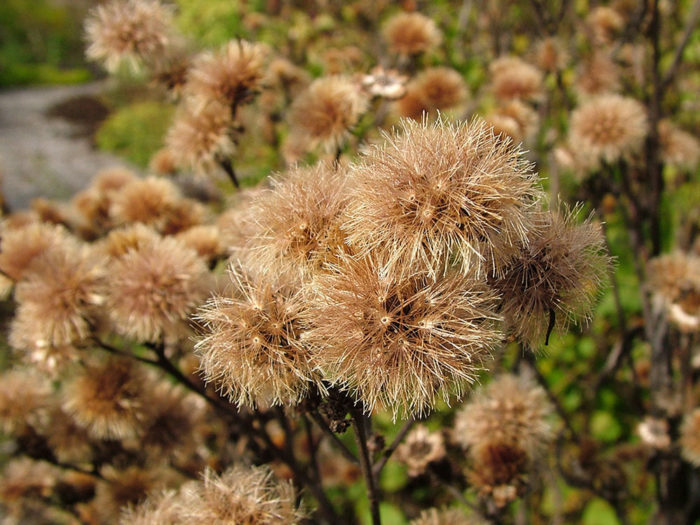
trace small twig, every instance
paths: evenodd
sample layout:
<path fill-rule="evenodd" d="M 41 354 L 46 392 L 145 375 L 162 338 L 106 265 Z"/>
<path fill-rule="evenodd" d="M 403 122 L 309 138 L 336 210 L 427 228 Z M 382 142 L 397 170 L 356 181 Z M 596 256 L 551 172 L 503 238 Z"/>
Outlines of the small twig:
<path fill-rule="evenodd" d="M 233 184 L 235 188 L 240 189 L 240 185 L 237 177 L 235 171 L 232 161 L 228 158 L 227 158 L 220 161 L 220 165 L 226 173 Z"/>
<path fill-rule="evenodd" d="M 666 89 L 672 82 L 677 73 L 683 57 L 683 54 L 688 44 L 700 17 L 700 0 L 696 0 L 693 5 L 687 19 L 684 31 L 683 36 L 674 53 L 674 57 L 671 65 L 666 72 L 661 83 L 661 88 Z"/>
<path fill-rule="evenodd" d="M 331 439 L 343 456 L 354 464 L 359 464 L 359 460 L 331 429 L 321 415 L 314 411 L 309 413 L 309 414 L 313 420 L 326 435 L 331 438 Z"/>
<path fill-rule="evenodd" d="M 131 358 L 144 363 L 157 366 L 158 365 L 158 361 L 143 357 L 108 344 L 96 337 L 93 337 L 93 341 L 97 344 L 98 347 L 112 354 L 121 356 Z"/>
<path fill-rule="evenodd" d="M 410 430 L 416 421 L 411 419 L 406 421 L 395 437 L 391 444 L 383 451 L 381 459 L 374 465 L 373 470 L 374 475 L 377 480 L 383 468 L 394 452 L 403 440 L 406 435 Z"/>
<path fill-rule="evenodd" d="M 379 494 L 372 466 L 372 461 L 367 442 L 367 430 L 365 424 L 365 418 L 361 411 L 354 407 L 351 411 L 352 420 L 359 452 L 362 471 L 366 483 L 369 502 L 373 525 L 381 525 L 381 520 L 379 510 Z"/>

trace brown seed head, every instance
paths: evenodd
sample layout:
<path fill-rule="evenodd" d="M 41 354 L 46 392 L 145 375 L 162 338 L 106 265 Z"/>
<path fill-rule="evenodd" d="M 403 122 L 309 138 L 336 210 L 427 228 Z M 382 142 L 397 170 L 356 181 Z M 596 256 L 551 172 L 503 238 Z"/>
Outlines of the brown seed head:
<path fill-rule="evenodd" d="M 483 525 L 485 522 L 477 516 L 465 514 L 463 510 L 458 508 L 450 508 L 440 509 L 432 508 L 427 510 L 422 511 L 418 518 L 411 521 L 409 525 Z"/>
<path fill-rule="evenodd" d="M 406 87 L 406 95 L 397 102 L 399 111 L 402 116 L 418 120 L 422 120 L 424 112 L 434 117 L 440 110 L 451 109 L 463 102 L 467 94 L 466 84 L 459 73 L 455 70 L 445 67 L 433 67 L 423 71 L 414 78 Z"/>
<path fill-rule="evenodd" d="M 464 272 L 490 273 L 498 271 L 526 237 L 530 221 L 528 212 L 539 194 L 535 186 L 536 178 L 519 149 L 495 136 L 483 121 L 476 120 L 469 124 L 451 124 L 439 119 L 435 123 L 402 121 L 402 131 L 386 136 L 387 144 L 368 147 L 361 163 L 353 168 L 353 191 L 347 213 L 349 218 L 343 226 L 348 236 L 348 243 L 364 253 L 389 246 L 397 257 L 407 259 L 410 265 L 418 261 L 436 271 L 455 255 Z"/>
<path fill-rule="evenodd" d="M 700 409 L 696 409 L 684 416 L 680 431 L 680 442 L 683 458 L 695 466 L 700 466 Z"/>
<path fill-rule="evenodd" d="M 116 332 L 138 341 L 158 341 L 164 335 L 177 335 L 190 314 L 203 302 L 208 292 L 208 271 L 203 261 L 195 252 L 176 239 L 169 237 L 156 239 L 128 252 L 110 263 L 108 270 L 110 275 L 106 306 Z"/>
<path fill-rule="evenodd" d="M 598 95 L 614 92 L 618 90 L 620 86 L 620 73 L 619 68 L 607 53 L 602 50 L 597 50 L 589 57 L 583 60 L 578 72 L 576 81 L 574 86 L 583 99 Z"/>
<path fill-rule="evenodd" d="M 648 131 L 647 117 L 644 107 L 634 99 L 617 95 L 601 95 L 583 104 L 572 113 L 569 135 L 569 142 L 572 148 L 588 166 L 595 167 L 601 161 L 613 163 L 626 156 L 636 152 L 641 148 Z"/>
<path fill-rule="evenodd" d="M 543 84 L 542 74 L 537 68 L 517 57 L 506 56 L 497 59 L 488 67 L 491 75 L 491 90 L 497 99 L 506 100 L 514 99 L 531 100 L 537 100 L 541 95 Z"/>
<path fill-rule="evenodd" d="M 314 361 L 323 371 L 326 379 L 348 389 L 369 411 L 379 404 L 396 414 L 409 415 L 423 414 L 434 407 L 440 395 L 448 401 L 450 391 L 460 395 L 475 378 L 500 336 L 493 325 L 497 317 L 493 309 L 495 297 L 472 276 L 456 273 L 436 277 L 410 266 L 393 267 L 388 264 L 390 256 L 376 253 L 363 258 L 340 257 L 337 264 L 329 265 L 326 272 L 317 274 L 308 288 L 313 297 L 309 315 L 310 329 L 306 337 L 314 349 Z"/>
<path fill-rule="evenodd" d="M 446 451 L 443 437 L 440 432 L 431 432 L 423 425 L 419 425 L 411 431 L 402 443 L 396 450 L 394 458 L 407 466 L 409 476 L 418 476 L 424 473 L 431 462 L 435 461 L 439 461 L 445 457 Z"/>
<path fill-rule="evenodd" d="M 4 222 L 0 235 L 0 270 L 14 280 L 21 280 L 36 257 L 56 246 L 64 243 L 68 235 L 64 228 L 52 225 L 34 222 L 14 227 Z"/>
<path fill-rule="evenodd" d="M 407 56 L 420 54 L 431 50 L 438 46 L 442 39 L 442 34 L 433 20 L 419 13 L 400 13 L 389 19 L 384 28 L 383 34 L 391 52 Z"/>
<path fill-rule="evenodd" d="M 6 434 L 19 434 L 28 425 L 35 426 L 39 418 L 41 411 L 49 405 L 51 390 L 50 383 L 32 369 L 17 369 L 1 374 L 0 379 L 0 430 Z"/>
<path fill-rule="evenodd" d="M 181 197 L 178 189 L 171 181 L 156 177 L 148 177 L 144 179 L 137 179 L 126 184 L 113 198 L 110 214 L 115 224 L 141 223 L 161 230 L 172 208 Z"/>
<path fill-rule="evenodd" d="M 668 164 L 676 166 L 689 171 L 695 170 L 700 162 L 700 141 L 693 135 L 684 131 L 676 126 L 668 120 L 663 120 L 659 122 L 658 130 L 663 161 Z"/>

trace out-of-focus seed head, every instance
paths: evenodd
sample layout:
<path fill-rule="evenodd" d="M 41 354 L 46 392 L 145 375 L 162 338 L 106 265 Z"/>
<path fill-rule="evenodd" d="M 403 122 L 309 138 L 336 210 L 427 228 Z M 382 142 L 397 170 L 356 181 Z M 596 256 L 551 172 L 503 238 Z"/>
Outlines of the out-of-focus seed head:
<path fill-rule="evenodd" d="M 666 308 L 669 318 L 682 332 L 695 333 L 700 327 L 700 257 L 680 252 L 671 254 L 663 255 L 650 260 L 647 266 L 647 272 L 650 288 L 658 302 Z"/>
<path fill-rule="evenodd" d="M 362 92 L 359 86 L 348 78 L 340 76 L 331 76 L 317 79 L 295 99 L 290 109 L 290 134 L 305 142 L 310 147 L 320 146 L 329 152 L 341 146 L 354 126 L 367 108 L 367 98 Z"/>
<path fill-rule="evenodd" d="M 450 508 L 440 509 L 432 508 L 422 511 L 419 516 L 410 522 L 410 525 L 484 525 L 485 522 L 477 516 L 473 515 L 467 515 L 462 509 L 456 508 Z"/>
<path fill-rule="evenodd" d="M 572 113 L 569 135 L 569 143 L 578 156 L 590 167 L 596 167 L 601 161 L 612 163 L 640 150 L 648 131 L 648 122 L 644 107 L 634 99 L 617 95 L 602 95 L 583 104 Z"/>
<path fill-rule="evenodd" d="M 206 261 L 210 262 L 225 254 L 225 249 L 222 243 L 219 230 L 216 226 L 210 225 L 197 225 L 180 232 L 174 236 L 188 247 L 196 251 L 199 256 Z"/>
<path fill-rule="evenodd" d="M 353 168 L 353 191 L 347 213 L 348 219 L 343 226 L 348 236 L 348 243 L 363 253 L 389 246 L 398 259 L 406 259 L 410 265 L 418 261 L 436 271 L 450 259 L 456 256 L 463 271 L 473 271 L 480 274 L 497 272 L 518 249 L 519 243 L 524 242 L 530 225 L 529 212 L 539 195 L 534 174 L 518 148 L 496 136 L 483 121 L 476 120 L 469 124 L 452 124 L 439 119 L 435 123 L 403 121 L 401 131 L 386 137 L 388 143 L 367 149 L 361 163 Z"/>
<path fill-rule="evenodd" d="M 50 383 L 32 369 L 17 369 L 1 374 L 0 379 L 0 430 L 6 434 L 21 434 L 27 425 L 34 426 L 40 418 L 40 414 L 49 404 L 51 392 Z"/>
<path fill-rule="evenodd" d="M 249 102 L 259 88 L 265 72 L 264 68 L 267 54 L 267 50 L 263 45 L 241 40 L 234 40 L 227 43 L 217 51 L 205 51 L 195 58 L 189 71 L 186 89 L 189 94 L 197 99 L 204 105 L 211 101 L 216 101 L 224 108 L 231 108 Z"/>
<path fill-rule="evenodd" d="M 113 198 L 110 213 L 115 224 L 141 223 L 156 229 L 162 229 L 172 209 L 181 197 L 178 189 L 171 181 L 156 177 L 148 177 L 144 179 L 137 179 L 125 185 Z"/>
<path fill-rule="evenodd" d="M 120 525 L 180 525 L 183 523 L 179 514 L 178 495 L 174 490 L 160 492 L 150 496 L 138 505 L 123 507 L 121 513 L 119 521 Z"/>
<path fill-rule="evenodd" d="M 517 57 L 506 56 L 496 59 L 489 67 L 489 72 L 491 76 L 491 90 L 496 98 L 503 100 L 519 99 L 524 100 L 536 100 L 541 97 L 543 85 L 542 73 L 534 66 Z"/>
<path fill-rule="evenodd" d="M 293 282 L 287 282 L 283 277 L 276 282 L 257 275 L 246 275 L 242 269 L 233 266 L 229 269 L 233 285 L 228 297 L 214 297 L 199 313 L 198 319 L 205 327 L 204 337 L 195 345 L 206 380 L 214 383 L 221 392 L 239 406 L 294 405 L 301 401 L 317 379 L 317 373 L 313 371 L 309 350 L 302 339 L 303 329 L 302 316 L 306 303 Z"/>
<path fill-rule="evenodd" d="M 528 454 L 516 444 L 509 442 L 501 442 L 494 440 L 489 441 L 471 451 L 472 467 L 468 473 L 468 480 L 477 490 L 480 496 L 490 498 L 497 507 L 504 507 L 522 493 L 525 486 L 525 477 L 529 464 Z"/>
<path fill-rule="evenodd" d="M 94 8 L 85 24 L 86 33 L 89 44 L 86 52 L 88 59 L 100 62 L 110 71 L 115 71 L 121 63 L 125 62 L 134 70 L 141 65 L 153 63 L 173 41 L 174 37 L 172 8 L 154 0 L 114 0 Z"/>
<path fill-rule="evenodd" d="M 120 439 L 136 435 L 145 417 L 148 400 L 148 394 L 145 389 L 147 378 L 135 362 L 127 359 L 111 359 L 103 362 L 89 365 L 72 379 L 65 387 L 63 408 L 76 419 L 75 420 L 79 425 L 87 429 L 91 436 L 100 439 Z"/>
<path fill-rule="evenodd" d="M 206 265 L 196 252 L 175 238 L 167 237 L 156 239 L 128 252 L 110 263 L 106 307 L 114 328 L 119 333 L 138 341 L 158 341 L 165 335 L 178 335 L 189 316 L 203 302 L 208 292 L 209 277 Z"/>
<path fill-rule="evenodd" d="M 522 450 L 526 458 L 535 460 L 541 456 L 553 437 L 552 428 L 547 420 L 553 410 L 544 390 L 535 384 L 529 376 L 517 376 L 510 374 L 504 374 L 494 379 L 485 387 L 480 388 L 470 400 L 458 411 L 455 419 L 454 438 L 461 446 L 477 453 L 495 443 L 513 447 L 517 450 Z"/>
<path fill-rule="evenodd" d="M 198 174 L 209 174 L 218 169 L 221 162 L 233 155 L 235 151 L 235 145 L 233 137 L 233 123 L 230 109 L 217 101 L 211 101 L 202 107 L 195 110 L 192 104 L 184 104 L 175 119 L 166 137 L 166 146 L 170 152 L 175 165 L 181 168 L 193 170 Z"/>
<path fill-rule="evenodd" d="M 485 117 L 486 122 L 494 127 L 494 134 L 500 134 L 505 137 L 510 137 L 514 143 L 518 143 L 533 136 L 537 128 L 538 115 L 533 108 L 519 100 L 512 100 L 498 107 L 490 114 Z"/>
<path fill-rule="evenodd" d="M 676 126 L 668 120 L 662 120 L 659 124 L 658 129 L 663 161 L 667 164 L 673 165 L 689 171 L 695 170 L 700 162 L 700 141 L 694 136 L 684 131 Z"/>
<path fill-rule="evenodd" d="M 553 37 L 548 37 L 538 42 L 535 52 L 535 60 L 538 67 L 543 71 L 553 73 L 561 70 L 565 67 L 568 60 L 568 56 L 561 43 Z"/>
<path fill-rule="evenodd" d="M 180 515 L 183 523 L 214 523 L 223 525 L 246 524 L 269 524 L 282 523 L 292 525 L 298 524 L 306 515 L 301 509 L 296 507 L 295 492 L 291 482 L 277 481 L 267 467 L 250 467 L 236 466 L 219 475 L 210 470 L 205 471 L 203 481 L 196 483 L 189 483 L 180 490 Z"/>
<path fill-rule="evenodd" d="M 36 222 L 32 222 L 18 227 L 13 227 L 8 223 L 3 223 L 1 232 L 0 253 L 0 270 L 13 280 L 20 280 L 31 265 L 34 259 L 50 249 L 65 242 L 68 235 L 65 228 Z"/>
<path fill-rule="evenodd" d="M 594 300 L 610 266 L 610 259 L 604 252 L 604 239 L 600 227 L 589 220 L 579 225 L 574 222 L 577 209 L 570 212 L 540 212 L 533 214 L 534 225 L 520 251 L 507 266 L 502 275 L 491 280 L 491 284 L 502 297 L 501 312 L 505 319 L 508 330 L 517 338 L 535 348 L 543 341 L 551 328 L 550 324 L 554 315 L 555 326 L 563 331 L 572 320 L 586 321 L 591 316 Z"/>
<path fill-rule="evenodd" d="M 590 32 L 594 42 L 598 44 L 610 44 L 618 32 L 624 27 L 625 23 L 624 19 L 614 8 L 606 6 L 597 6 L 590 11 L 586 18 L 586 24 Z"/>
<path fill-rule="evenodd" d="M 95 244 L 98 250 L 111 258 L 117 258 L 122 256 L 132 250 L 139 250 L 145 245 L 158 239 L 161 236 L 155 230 L 141 223 L 135 223 L 128 226 L 112 230 L 102 239 Z"/>
<path fill-rule="evenodd" d="M 442 34 L 433 20 L 419 13 L 399 13 L 388 20 L 383 31 L 383 35 L 392 53 L 409 56 L 427 52 L 437 47 L 442 42 Z"/>
<path fill-rule="evenodd" d="M 445 457 L 446 451 L 443 437 L 440 432 L 431 432 L 423 425 L 419 425 L 412 430 L 401 444 L 396 450 L 394 458 L 407 466 L 409 476 L 419 476 L 425 472 L 431 462 L 439 461 Z"/>
<path fill-rule="evenodd" d="M 275 273 L 296 272 L 304 275 L 318 267 L 322 261 L 335 255 L 334 233 L 340 222 L 340 215 L 347 203 L 347 183 L 345 175 L 326 163 L 319 163 L 314 166 L 293 168 L 274 182 L 272 188 L 260 191 L 251 204 L 251 218 L 255 223 L 255 236 L 250 239 L 250 255 L 263 270 Z"/>
<path fill-rule="evenodd" d="M 620 86 L 620 72 L 619 68 L 605 51 L 601 50 L 597 50 L 589 57 L 583 60 L 579 69 L 574 86 L 582 99 L 593 97 L 614 92 L 618 90 Z"/>
<path fill-rule="evenodd" d="M 497 316 L 494 310 L 495 296 L 471 276 L 456 272 L 434 278 L 421 269 L 410 266 L 395 267 L 389 264 L 389 255 L 375 253 L 363 258 L 341 257 L 337 264 L 329 265 L 326 272 L 317 274 L 309 286 L 313 299 L 309 314 L 310 329 L 306 337 L 314 349 L 313 357 L 326 379 L 347 389 L 368 411 L 380 406 L 403 416 L 422 414 L 433 408 L 440 396 L 448 402 L 450 391 L 460 395 L 474 380 L 500 336 L 494 325 Z"/>
<path fill-rule="evenodd" d="M 131 505 L 136 505 L 145 500 L 149 492 L 155 492 L 162 489 L 169 473 L 160 468 L 144 468 L 137 466 L 130 466 L 124 469 L 120 469 L 111 465 L 102 468 L 101 474 L 105 479 L 98 482 L 94 501 L 98 514 L 102 517 L 103 523 L 118 515 L 122 508 Z M 162 525 L 158 523 L 153 525 Z"/>
<path fill-rule="evenodd" d="M 420 121 L 425 113 L 431 116 L 436 116 L 439 111 L 453 108 L 459 105 L 465 100 L 467 93 L 466 83 L 457 71 L 446 67 L 433 67 L 425 70 L 418 74 L 406 87 L 406 95 L 397 102 L 398 109 L 402 116 Z"/>

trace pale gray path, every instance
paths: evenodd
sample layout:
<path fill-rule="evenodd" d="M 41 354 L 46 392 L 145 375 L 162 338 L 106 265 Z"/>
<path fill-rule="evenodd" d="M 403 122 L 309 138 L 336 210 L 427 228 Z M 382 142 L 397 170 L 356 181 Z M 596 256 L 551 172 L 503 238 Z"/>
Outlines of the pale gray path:
<path fill-rule="evenodd" d="M 94 149 L 88 138 L 76 137 L 76 126 L 60 118 L 50 118 L 45 115 L 46 110 L 57 103 L 76 96 L 97 94 L 101 88 L 99 82 L 75 86 L 25 88 L 0 92 L 0 171 L 2 175 L 2 190 L 11 209 L 18 210 L 26 207 L 34 197 L 44 197 L 54 199 L 67 199 L 77 191 L 85 187 L 98 170 L 112 166 L 125 165 L 125 161 Z"/>

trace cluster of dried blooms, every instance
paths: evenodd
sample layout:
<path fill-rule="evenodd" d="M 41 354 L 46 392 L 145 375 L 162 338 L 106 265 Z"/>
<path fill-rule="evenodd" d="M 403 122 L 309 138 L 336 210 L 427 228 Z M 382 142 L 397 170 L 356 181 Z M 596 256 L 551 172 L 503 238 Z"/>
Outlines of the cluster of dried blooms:
<path fill-rule="evenodd" d="M 89 57 L 113 72 L 123 68 L 144 73 L 178 106 L 172 125 L 150 167 L 155 173 L 227 174 L 235 185 L 253 178 L 238 161 L 252 134 L 285 166 L 258 187 L 237 192 L 224 211 L 188 195 L 171 179 L 116 168 L 99 173 L 90 186 L 66 203 L 37 199 L 29 210 L 7 215 L 0 226 L 0 294 L 14 301 L 8 339 L 16 364 L 0 377 L 0 429 L 13 440 L 0 488 L 0 500 L 9 522 L 95 523 L 341 523 L 352 503 L 325 490 L 365 480 L 372 524 L 380 523 L 381 476 L 388 459 L 403 465 L 408 476 L 395 502 L 421 489 L 423 506 L 406 504 L 405 513 L 414 525 L 506 523 L 519 498 L 524 514 L 542 497 L 542 479 L 563 481 L 609 503 L 624 517 L 627 465 L 644 459 L 659 466 L 657 483 L 675 487 L 670 477 L 700 463 L 699 419 L 690 370 L 679 369 L 684 384 L 675 388 L 673 366 L 698 366 L 697 333 L 700 326 L 699 213 L 690 214 L 677 251 L 661 255 L 665 188 L 691 186 L 700 156 L 699 141 L 668 118 L 664 77 L 649 81 L 645 45 L 661 21 L 658 1 L 639 12 L 623 0 L 593 8 L 578 20 L 538 11 L 527 14 L 527 53 L 502 30 L 512 7 L 500 2 L 473 14 L 465 2 L 455 28 L 416 12 L 390 11 L 380 17 L 361 0 L 334 14 L 369 24 L 383 42 L 352 44 L 323 12 L 287 32 L 279 49 L 252 40 L 233 39 L 214 49 L 199 49 L 176 29 L 176 8 L 153 0 L 112 0 L 94 9 L 86 24 Z M 557 352 L 566 344 L 583 353 L 568 329 L 572 323 L 587 326 L 613 266 L 601 217 L 633 246 L 642 304 L 632 317 L 614 279 L 611 315 L 595 330 L 600 375 L 576 369 L 587 392 L 567 395 L 565 405 L 551 386 L 538 368 L 539 352 L 557 331 Z M 595 439 L 597 423 L 569 406 L 591 407 L 627 376 L 622 395 L 631 395 L 642 443 L 616 449 Z M 297 11 L 270 1 L 271 14 L 245 13 L 241 22 L 248 33 Z M 475 31 L 473 59 L 460 54 L 470 23 Z M 398 432 L 379 432 L 381 417 L 404 424 Z M 352 426 L 356 448 L 340 435 Z M 672 503 L 659 496 L 659 516 Z M 547 198 L 538 170 L 549 176 Z M 447 407 L 464 397 L 468 400 L 453 412 Z"/>

